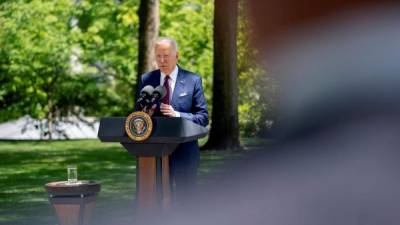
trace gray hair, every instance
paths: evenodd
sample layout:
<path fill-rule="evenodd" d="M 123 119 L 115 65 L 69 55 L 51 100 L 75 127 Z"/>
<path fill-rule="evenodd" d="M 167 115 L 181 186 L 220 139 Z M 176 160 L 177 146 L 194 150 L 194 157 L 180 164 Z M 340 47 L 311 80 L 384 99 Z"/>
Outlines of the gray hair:
<path fill-rule="evenodd" d="M 176 41 L 175 40 L 175 39 L 168 37 L 161 37 L 157 38 L 157 39 L 155 43 L 155 47 L 157 44 L 166 43 L 167 43 L 171 45 L 172 46 L 172 50 L 176 53 L 178 52 L 178 45 Z"/>

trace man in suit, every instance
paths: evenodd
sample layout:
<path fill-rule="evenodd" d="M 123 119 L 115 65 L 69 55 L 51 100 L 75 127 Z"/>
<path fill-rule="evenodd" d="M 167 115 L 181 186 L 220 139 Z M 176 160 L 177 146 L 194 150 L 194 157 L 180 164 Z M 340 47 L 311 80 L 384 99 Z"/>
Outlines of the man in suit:
<path fill-rule="evenodd" d="M 162 85 L 166 88 L 167 93 L 161 101 L 160 105 L 154 108 L 154 116 L 181 117 L 191 121 L 202 126 L 207 126 L 208 122 L 208 114 L 206 101 L 204 96 L 201 77 L 196 74 L 183 69 L 176 64 L 179 58 L 177 42 L 171 38 L 159 38 L 155 44 L 155 50 L 156 62 L 159 69 L 146 73 L 141 76 L 138 92 L 147 85 L 156 86 Z M 192 189 L 196 182 L 196 175 L 200 157 L 198 141 L 190 141 L 192 142 L 181 143 L 170 157 L 170 170 L 171 179 L 175 184 L 175 192 L 184 192 Z M 139 109 L 136 105 L 135 110 Z"/>

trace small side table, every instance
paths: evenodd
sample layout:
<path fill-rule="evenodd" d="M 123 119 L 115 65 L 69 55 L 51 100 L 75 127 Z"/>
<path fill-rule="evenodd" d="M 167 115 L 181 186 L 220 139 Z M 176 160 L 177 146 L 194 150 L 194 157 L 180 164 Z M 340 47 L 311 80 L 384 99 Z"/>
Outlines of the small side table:
<path fill-rule="evenodd" d="M 75 183 L 69 183 L 66 181 L 59 181 L 45 184 L 45 189 L 48 194 L 49 200 L 57 215 L 60 225 L 89 225 L 91 217 L 95 204 L 97 194 L 100 190 L 100 183 L 93 181 L 79 181 Z"/>

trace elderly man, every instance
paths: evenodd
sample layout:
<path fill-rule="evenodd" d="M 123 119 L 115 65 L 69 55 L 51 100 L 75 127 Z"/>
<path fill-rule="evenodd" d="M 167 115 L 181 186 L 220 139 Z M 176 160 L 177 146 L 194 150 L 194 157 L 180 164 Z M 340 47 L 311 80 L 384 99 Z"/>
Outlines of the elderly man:
<path fill-rule="evenodd" d="M 183 69 L 176 64 L 179 58 L 177 42 L 171 38 L 159 38 L 155 44 L 155 50 L 156 62 L 159 69 L 143 74 L 140 80 L 139 90 L 148 85 L 155 87 L 160 85 L 164 86 L 167 92 L 165 96 L 161 101 L 160 106 L 155 109 L 154 116 L 181 117 L 189 120 L 202 126 L 208 125 L 208 115 L 207 106 L 202 87 L 202 81 L 199 75 Z M 170 157 L 170 163 L 171 179 L 175 184 L 175 191 L 180 192 L 190 190 L 196 182 L 196 178 L 197 168 L 200 160 L 199 147 L 197 141 L 192 141 L 186 143 L 180 144 Z"/>

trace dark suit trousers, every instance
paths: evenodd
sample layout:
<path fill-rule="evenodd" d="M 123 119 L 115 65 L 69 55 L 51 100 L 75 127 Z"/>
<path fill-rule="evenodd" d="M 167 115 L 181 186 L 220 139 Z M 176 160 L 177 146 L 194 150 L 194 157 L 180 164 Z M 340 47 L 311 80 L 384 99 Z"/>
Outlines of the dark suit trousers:
<path fill-rule="evenodd" d="M 173 190 L 174 196 L 178 199 L 187 195 L 195 189 L 197 176 L 197 170 L 199 165 L 200 157 L 200 152 L 199 147 L 197 141 L 193 141 L 180 144 L 174 152 L 170 155 L 170 159 L 169 163 L 170 167 L 170 174 L 172 183 L 175 183 Z"/>

